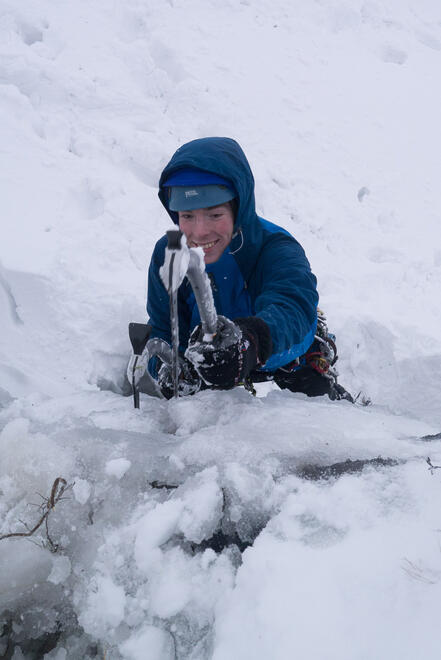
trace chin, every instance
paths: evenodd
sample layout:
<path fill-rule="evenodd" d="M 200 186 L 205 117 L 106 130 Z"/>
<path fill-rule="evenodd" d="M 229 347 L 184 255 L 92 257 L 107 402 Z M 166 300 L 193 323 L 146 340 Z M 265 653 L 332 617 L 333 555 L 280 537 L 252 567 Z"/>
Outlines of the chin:
<path fill-rule="evenodd" d="M 220 253 L 212 255 L 206 256 L 204 258 L 205 263 L 208 264 L 214 263 L 219 260 L 222 255 L 222 252 L 220 252 Z"/>
<path fill-rule="evenodd" d="M 219 260 L 223 253 L 224 248 L 219 248 L 221 247 L 217 246 L 217 250 L 215 252 L 208 254 L 204 254 L 204 260 L 205 264 L 209 264 L 217 262 Z"/>

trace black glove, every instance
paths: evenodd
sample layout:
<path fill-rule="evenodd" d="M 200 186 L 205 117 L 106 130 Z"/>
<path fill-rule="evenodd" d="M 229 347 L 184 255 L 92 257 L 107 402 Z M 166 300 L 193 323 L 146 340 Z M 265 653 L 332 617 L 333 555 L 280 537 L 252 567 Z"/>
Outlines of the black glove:
<path fill-rule="evenodd" d="M 256 366 L 263 364 L 271 354 L 272 348 L 272 342 L 268 326 L 263 320 L 257 317 L 238 318 L 233 322 L 222 316 L 218 316 L 218 328 L 214 339 L 210 342 L 204 342 L 202 329 L 201 325 L 197 326 L 191 334 L 187 350 L 185 354 L 187 358 L 193 365 L 205 383 L 221 389 L 229 389 L 242 382 Z"/>
<path fill-rule="evenodd" d="M 287 389 L 293 392 L 300 392 L 305 394 L 309 397 L 321 396 L 327 394 L 332 398 L 331 394 L 333 391 L 333 382 L 325 376 L 319 373 L 309 366 L 301 366 L 299 369 L 288 372 L 281 369 L 277 370 L 274 375 L 274 382 L 282 389 Z"/>
<path fill-rule="evenodd" d="M 178 396 L 185 396 L 194 394 L 200 390 L 202 385 L 200 377 L 190 362 L 184 358 L 180 358 L 180 371 L 178 385 Z M 171 399 L 174 395 L 172 371 L 171 367 L 163 362 L 158 372 L 158 383 L 162 393 L 166 399 Z"/>
<path fill-rule="evenodd" d="M 345 399 L 355 404 L 355 401 L 351 394 L 344 389 L 336 380 L 336 376 L 330 377 L 321 374 L 310 366 L 306 365 L 295 370 L 288 372 L 281 369 L 277 370 L 274 375 L 274 382 L 282 389 L 287 389 L 293 392 L 298 392 L 306 394 L 309 397 L 321 396 L 327 394 L 331 400 L 338 400 Z"/>

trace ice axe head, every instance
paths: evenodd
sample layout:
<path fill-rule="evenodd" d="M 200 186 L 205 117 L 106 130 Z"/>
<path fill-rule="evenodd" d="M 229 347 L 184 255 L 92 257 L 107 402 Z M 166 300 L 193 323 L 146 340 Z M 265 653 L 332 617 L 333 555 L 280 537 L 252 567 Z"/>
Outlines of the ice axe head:
<path fill-rule="evenodd" d="M 167 235 L 168 243 L 165 252 L 165 258 L 164 263 L 159 272 L 161 279 L 169 295 L 177 290 L 183 281 L 187 273 L 190 258 L 190 254 L 185 235 L 179 230 L 168 230 Z"/>

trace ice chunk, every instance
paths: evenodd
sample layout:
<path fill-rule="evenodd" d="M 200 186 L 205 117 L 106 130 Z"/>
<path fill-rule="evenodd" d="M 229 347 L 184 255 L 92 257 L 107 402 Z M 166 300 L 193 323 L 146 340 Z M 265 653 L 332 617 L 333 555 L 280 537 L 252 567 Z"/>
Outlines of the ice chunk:
<path fill-rule="evenodd" d="M 92 586 L 93 590 L 89 591 L 86 608 L 79 614 L 79 621 L 86 632 L 92 635 L 103 636 L 108 636 L 108 631 L 115 628 L 123 621 L 126 602 L 126 596 L 123 587 L 116 585 L 112 578 L 105 576 L 98 576 Z"/>
<path fill-rule="evenodd" d="M 158 504 L 141 518 L 137 523 L 135 546 L 135 559 L 141 571 L 149 571 L 153 562 L 161 556 L 156 552 L 151 552 L 168 541 L 175 533 L 181 533 L 188 540 L 195 543 L 199 543 L 203 540 L 211 537 L 219 523 L 222 513 L 223 495 L 218 483 L 218 471 L 216 467 L 211 467 L 190 478 L 181 486 L 177 489 L 170 500 Z"/>
<path fill-rule="evenodd" d="M 59 556 L 55 555 L 53 558 L 53 563 L 52 570 L 50 574 L 47 579 L 54 584 L 58 584 L 62 583 L 67 579 L 71 572 L 71 563 L 68 557 L 64 556 Z"/>
<path fill-rule="evenodd" d="M 110 460 L 106 464 L 105 469 L 105 473 L 109 476 L 114 476 L 117 480 L 121 479 L 131 466 L 131 462 L 124 458 L 119 458 Z"/>
<path fill-rule="evenodd" d="M 170 634 L 166 631 L 154 626 L 147 625 L 138 632 L 130 637 L 127 641 L 120 645 L 120 650 L 125 660 L 171 660 L 175 657 L 173 640 Z"/>
<path fill-rule="evenodd" d="M 194 477 L 187 480 L 176 492 L 175 497 L 181 496 L 184 504 L 182 514 L 179 520 L 179 529 L 188 540 L 197 543 L 212 536 L 222 516 L 223 496 L 217 480 L 219 476 L 217 467 L 212 467 L 200 472 Z"/>
<path fill-rule="evenodd" d="M 88 481 L 80 478 L 76 478 L 73 486 L 73 490 L 75 498 L 80 504 L 85 504 L 88 500 L 90 496 L 91 492 L 91 487 Z"/>
<path fill-rule="evenodd" d="M 140 570 L 145 572 L 149 571 L 152 561 L 158 557 L 158 553 L 151 553 L 157 548 L 168 540 L 175 533 L 183 507 L 182 502 L 179 500 L 165 502 L 157 505 L 154 509 L 145 514 L 137 524 L 137 529 L 134 552 L 135 560 Z"/>

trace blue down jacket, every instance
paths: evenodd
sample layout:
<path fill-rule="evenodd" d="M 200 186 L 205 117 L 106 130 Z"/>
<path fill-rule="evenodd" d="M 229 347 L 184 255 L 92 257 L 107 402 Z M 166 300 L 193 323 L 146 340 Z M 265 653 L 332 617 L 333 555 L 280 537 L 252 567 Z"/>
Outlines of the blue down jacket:
<path fill-rule="evenodd" d="M 238 207 L 232 241 L 218 261 L 206 266 L 212 285 L 217 312 L 231 319 L 254 315 L 264 320 L 270 329 L 273 345 L 273 353 L 262 368 L 266 371 L 273 371 L 305 353 L 313 341 L 316 328 L 318 295 L 316 288 L 316 281 L 302 247 L 286 230 L 259 217 L 255 212 L 254 179 L 246 157 L 238 143 L 231 139 L 214 137 L 194 140 L 178 149 L 161 175 L 159 186 L 159 196 L 174 223 L 178 225 L 178 215 L 167 208 L 167 193 L 162 184 L 177 170 L 191 167 L 217 174 L 231 182 L 237 194 Z M 152 336 L 161 337 L 170 343 L 169 302 L 167 293 L 159 277 L 159 268 L 163 264 L 167 240 L 165 235 L 156 244 L 149 267 L 147 309 L 153 329 Z M 178 291 L 180 350 L 185 351 L 191 330 L 201 321 L 191 287 L 186 279 Z"/>

